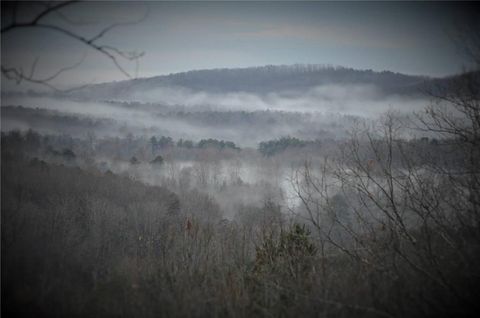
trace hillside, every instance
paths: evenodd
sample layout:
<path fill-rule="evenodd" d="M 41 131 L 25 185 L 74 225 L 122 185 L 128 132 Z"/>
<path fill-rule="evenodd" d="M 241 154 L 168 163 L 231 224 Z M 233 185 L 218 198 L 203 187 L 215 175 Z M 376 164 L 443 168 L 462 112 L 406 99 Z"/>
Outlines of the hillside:
<path fill-rule="evenodd" d="M 357 70 L 350 68 L 319 65 L 303 65 L 279 66 L 267 65 L 269 66 L 227 69 L 197 70 L 160 76 L 99 84 L 90 85 L 69 94 L 70 96 L 77 97 L 101 99 L 109 99 L 126 98 L 132 95 L 161 88 L 181 88 L 196 91 L 215 93 L 245 92 L 259 94 L 266 94 L 274 92 L 297 91 L 306 91 L 315 87 L 325 85 L 373 85 L 385 94 L 418 94 L 427 78 L 423 77 L 406 75 L 389 71 L 377 72 L 370 70 Z"/>

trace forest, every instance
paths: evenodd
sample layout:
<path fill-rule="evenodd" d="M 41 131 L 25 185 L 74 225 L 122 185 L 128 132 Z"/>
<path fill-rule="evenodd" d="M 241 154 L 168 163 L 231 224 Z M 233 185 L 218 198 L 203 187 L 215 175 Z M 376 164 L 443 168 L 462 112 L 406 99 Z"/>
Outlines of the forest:
<path fill-rule="evenodd" d="M 427 3 L 233 2 L 97 2 L 93 1 L 2 2 L 1 133 L 1 313 L 2 317 L 382 317 L 477 317 L 480 310 L 480 41 L 478 19 L 471 25 L 454 25 L 455 18 L 468 18 L 473 11 L 466 5 Z"/>
<path fill-rule="evenodd" d="M 305 140 L 289 136 L 260 142 L 256 148 L 240 146 L 231 141 L 211 138 L 198 140 L 178 139 L 166 136 L 97 137 L 93 132 L 80 137 L 13 130 L 2 134 L 2 273 L 3 313 L 8 316 L 125 316 L 132 317 L 177 316 L 324 316 L 341 317 L 470 316 L 478 310 L 480 197 L 479 163 L 480 159 L 478 101 L 479 73 L 473 72 L 455 78 L 438 98 L 441 103 L 427 105 L 424 112 L 409 120 L 393 112 L 386 112 L 376 121 L 359 121 L 344 138 Z M 411 138 L 411 130 L 426 133 L 420 138 Z"/>

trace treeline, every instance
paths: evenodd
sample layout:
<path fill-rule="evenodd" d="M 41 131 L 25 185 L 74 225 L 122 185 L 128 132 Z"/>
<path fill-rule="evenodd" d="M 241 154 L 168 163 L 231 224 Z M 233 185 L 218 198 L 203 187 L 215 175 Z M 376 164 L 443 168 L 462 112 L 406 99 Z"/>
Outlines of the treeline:
<path fill-rule="evenodd" d="M 129 133 L 125 138 L 109 137 L 98 138 L 94 133 L 84 133 L 83 138 L 73 137 L 65 134 L 61 135 L 43 135 L 33 130 L 21 131 L 14 130 L 7 132 L 1 132 L 1 138 L 5 154 L 22 153 L 37 156 L 45 156 L 53 158 L 76 159 L 89 160 L 97 156 L 115 159 L 130 160 L 136 156 L 135 160 L 150 161 L 176 150 L 184 150 L 188 152 L 193 152 L 191 156 L 195 156 L 195 152 L 202 151 L 214 150 L 220 153 L 231 151 L 236 152 L 242 150 L 234 142 L 210 138 L 208 139 L 202 139 L 197 142 L 186 139 L 181 139 L 175 140 L 171 137 L 167 136 L 153 136 L 149 139 L 143 136 L 135 136 Z"/>
<path fill-rule="evenodd" d="M 304 147 L 308 145 L 319 145 L 322 143 L 318 140 L 313 141 L 307 140 L 303 140 L 293 137 L 288 136 L 286 137 L 282 137 L 278 139 L 266 141 L 264 142 L 260 142 L 258 147 L 258 151 L 265 156 L 272 156 L 279 153 L 283 152 L 290 148 L 300 148 Z"/>
<path fill-rule="evenodd" d="M 212 148 L 220 150 L 225 149 L 241 150 L 236 146 L 234 142 L 230 141 L 220 140 L 211 138 L 207 139 L 202 139 L 196 143 L 191 140 L 181 138 L 176 142 L 170 137 L 166 136 L 162 136 L 158 138 L 154 136 L 150 137 L 150 142 L 152 146 L 152 152 L 153 152 L 167 148 L 175 147 L 191 149 L 194 148 L 201 148 L 199 149 Z"/>
<path fill-rule="evenodd" d="M 2 132 L 2 140 L 6 146 L 7 152 L 15 151 L 17 149 L 24 151 L 30 151 L 37 152 L 41 150 L 56 156 L 64 155 L 68 157 L 75 157 L 75 152 L 81 153 L 85 151 L 89 148 L 95 148 L 95 150 L 101 152 L 110 149 L 114 146 L 118 149 L 122 149 L 121 153 L 130 153 L 124 157 L 128 158 L 136 155 L 140 148 L 144 149 L 148 146 L 154 156 L 163 151 L 175 148 L 180 148 L 193 150 L 199 149 L 233 150 L 238 151 L 243 150 L 232 141 L 221 140 L 212 138 L 202 139 L 197 142 L 187 139 L 181 139 L 175 140 L 169 136 L 152 136 L 148 140 L 144 137 L 136 137 L 132 134 L 128 134 L 125 138 L 98 138 L 92 133 L 87 133 L 84 138 L 76 138 L 66 135 L 42 135 L 32 130 L 23 131 L 13 130 L 9 132 Z M 323 141 L 317 140 L 305 140 L 288 136 L 277 139 L 265 141 L 260 143 L 257 150 L 264 156 L 270 156 L 278 154 L 290 148 L 301 148 L 307 146 L 321 147 Z M 325 140 L 324 143 L 333 142 Z"/>
<path fill-rule="evenodd" d="M 70 133 L 81 134 L 86 130 L 100 129 L 109 129 L 117 123 L 112 119 L 93 117 L 76 114 L 70 114 L 58 111 L 38 108 L 32 108 L 20 106 L 1 106 L 2 123 L 3 125 L 8 124 L 8 120 L 17 120 L 24 123 L 29 127 L 35 130 L 41 130 L 56 131 L 60 132 L 69 131 Z"/>
<path fill-rule="evenodd" d="M 21 131 L 14 130 L 9 132 L 2 132 L 2 142 L 5 153 L 22 152 L 38 156 L 43 155 L 53 158 L 71 160 L 81 158 L 86 159 L 97 156 L 130 161 L 135 157 L 134 162 L 146 161 L 158 163 L 163 160 L 165 155 L 173 155 L 179 159 L 196 159 L 199 151 L 215 150 L 222 157 L 238 154 L 245 149 L 238 146 L 233 142 L 211 138 L 195 141 L 181 138 L 176 140 L 169 136 L 153 136 L 149 138 L 128 134 L 125 138 L 111 137 L 98 138 L 92 133 L 84 134 L 84 138 L 75 138 L 65 134 L 61 135 L 42 135 L 33 130 Z M 260 142 L 256 150 L 261 156 L 270 157 L 286 152 L 293 152 L 293 155 L 308 152 L 318 155 L 328 156 L 333 158 L 339 155 L 335 149 L 346 143 L 345 139 L 336 140 L 328 139 L 308 140 L 287 136 L 276 139 Z M 409 152 L 409 156 L 416 156 L 418 162 L 426 164 L 442 160 L 446 166 L 453 167 L 461 163 L 462 159 L 460 153 L 453 151 L 448 151 L 457 141 L 453 139 L 440 139 L 423 137 L 418 139 L 398 139 L 404 152 Z M 364 157 L 374 159 L 375 152 L 367 152 Z M 400 155 L 395 157 L 393 163 L 401 159 Z M 385 141 L 377 139 L 380 144 Z M 368 151 L 368 147 L 364 147 L 364 151 Z M 360 145 L 365 141 L 359 141 Z M 398 154 L 398 148 L 394 151 Z"/>

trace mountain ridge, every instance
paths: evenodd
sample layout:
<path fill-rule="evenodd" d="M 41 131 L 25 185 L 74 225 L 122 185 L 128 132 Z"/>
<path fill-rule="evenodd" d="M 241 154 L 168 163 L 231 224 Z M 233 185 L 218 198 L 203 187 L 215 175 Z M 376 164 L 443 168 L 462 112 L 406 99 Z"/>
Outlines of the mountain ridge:
<path fill-rule="evenodd" d="M 195 70 L 151 77 L 142 78 L 88 85 L 78 90 L 73 91 L 66 95 L 77 97 L 87 97 L 101 99 L 122 98 L 161 88 L 180 88 L 196 92 L 223 93 L 243 92 L 259 94 L 293 90 L 302 91 L 324 85 L 374 85 L 387 95 L 394 94 L 416 94 L 424 83 L 430 81 L 432 77 L 409 75 L 388 71 L 377 72 L 370 69 L 360 70 L 347 67 L 318 64 L 296 64 L 292 65 L 271 65 L 241 68 L 222 68 Z"/>

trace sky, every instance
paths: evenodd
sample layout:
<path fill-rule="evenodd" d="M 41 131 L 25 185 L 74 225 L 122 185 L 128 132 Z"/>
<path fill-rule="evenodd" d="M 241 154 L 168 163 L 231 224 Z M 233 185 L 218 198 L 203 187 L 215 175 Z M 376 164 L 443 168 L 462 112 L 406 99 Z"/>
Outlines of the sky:
<path fill-rule="evenodd" d="M 469 14 L 476 10 L 468 4 L 437 2 L 293 2 L 113 2 L 90 2 L 65 7 L 57 14 L 47 15 L 42 22 L 57 25 L 87 38 L 92 37 L 105 27 L 114 23 L 131 23 L 115 27 L 97 42 L 127 51 L 145 52 L 138 64 L 120 59 L 121 66 L 133 77 L 147 77 L 197 69 L 228 68 L 298 63 L 339 65 L 359 69 L 387 70 L 415 75 L 444 76 L 458 73 L 467 62 L 455 42 L 458 35 L 457 26 L 469 18 Z M 22 27 L 2 34 L 2 67 L 15 67 L 29 74 L 35 61 L 34 75 L 39 78 L 50 76 L 60 69 L 81 62 L 77 67 L 58 76 L 52 83 L 61 89 L 84 84 L 129 79 L 108 58 L 55 30 Z M 23 2 L 18 9 L 20 19 L 25 22 L 41 9 L 38 4 Z M 12 7 L 2 1 L 2 28 L 11 21 Z M 2 77 L 2 90 L 14 89 L 18 86 Z"/>

